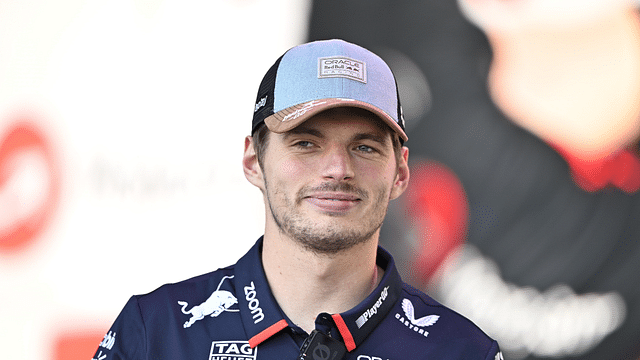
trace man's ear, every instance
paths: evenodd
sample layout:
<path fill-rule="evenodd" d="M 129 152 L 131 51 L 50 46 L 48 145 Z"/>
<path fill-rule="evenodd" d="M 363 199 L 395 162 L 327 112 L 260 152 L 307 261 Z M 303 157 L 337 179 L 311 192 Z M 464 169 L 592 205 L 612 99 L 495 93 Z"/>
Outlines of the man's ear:
<path fill-rule="evenodd" d="M 404 146 L 401 149 L 401 155 L 399 160 L 398 169 L 395 180 L 390 195 L 390 200 L 398 198 L 406 189 L 408 185 L 410 176 L 410 172 L 408 164 L 409 149 Z"/>
<path fill-rule="evenodd" d="M 262 190 L 264 190 L 264 179 L 263 174 L 258 161 L 257 155 L 255 151 L 253 140 L 252 136 L 247 136 L 245 139 L 243 160 L 242 161 L 243 169 L 245 176 L 250 183 Z"/>

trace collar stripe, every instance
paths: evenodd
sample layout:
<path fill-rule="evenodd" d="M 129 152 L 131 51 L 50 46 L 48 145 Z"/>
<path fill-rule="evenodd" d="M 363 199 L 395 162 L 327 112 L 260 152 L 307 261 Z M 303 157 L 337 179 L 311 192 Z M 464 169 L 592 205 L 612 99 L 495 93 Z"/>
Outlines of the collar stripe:
<path fill-rule="evenodd" d="M 356 345 L 352 335 L 343 319 L 340 314 L 333 314 L 332 317 L 345 343 L 347 350 L 350 352 L 356 348 Z"/>
<path fill-rule="evenodd" d="M 270 326 L 253 337 L 248 340 L 249 344 L 251 348 L 254 348 L 262 342 L 269 338 L 288 326 L 287 320 L 283 319 Z"/>

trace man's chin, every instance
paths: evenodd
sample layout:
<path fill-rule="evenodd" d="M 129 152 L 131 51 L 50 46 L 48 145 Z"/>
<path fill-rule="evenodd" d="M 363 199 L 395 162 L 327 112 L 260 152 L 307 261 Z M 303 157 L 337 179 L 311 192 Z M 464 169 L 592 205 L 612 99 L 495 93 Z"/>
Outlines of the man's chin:
<path fill-rule="evenodd" d="M 298 229 L 297 231 L 287 231 L 288 235 L 306 249 L 319 254 L 334 254 L 348 250 L 354 247 L 365 243 L 372 240 L 378 229 L 371 231 L 356 231 L 353 226 L 345 226 L 340 228 L 336 228 L 334 223 L 330 228 Z"/>

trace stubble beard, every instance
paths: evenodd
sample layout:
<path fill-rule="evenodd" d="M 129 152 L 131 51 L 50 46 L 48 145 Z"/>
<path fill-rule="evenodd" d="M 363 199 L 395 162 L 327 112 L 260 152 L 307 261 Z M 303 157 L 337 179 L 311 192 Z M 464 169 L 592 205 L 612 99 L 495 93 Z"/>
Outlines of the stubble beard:
<path fill-rule="evenodd" d="M 365 223 L 357 227 L 351 227 L 335 224 L 331 224 L 327 226 L 318 226 L 309 215 L 305 216 L 299 211 L 306 194 L 315 191 L 337 191 L 355 194 L 364 201 L 369 199 L 370 195 L 350 184 L 344 183 L 326 183 L 318 187 L 313 188 L 307 187 L 303 188 L 296 193 L 294 201 L 283 194 L 284 207 L 275 208 L 272 200 L 272 196 L 267 185 L 266 199 L 275 223 L 282 233 L 295 241 L 306 249 L 317 254 L 332 255 L 370 241 L 382 225 L 386 212 L 386 198 L 388 201 L 388 192 L 382 189 L 376 192 L 374 207 L 368 219 L 363 219 Z M 326 214 L 328 216 L 340 217 L 340 215 Z"/>

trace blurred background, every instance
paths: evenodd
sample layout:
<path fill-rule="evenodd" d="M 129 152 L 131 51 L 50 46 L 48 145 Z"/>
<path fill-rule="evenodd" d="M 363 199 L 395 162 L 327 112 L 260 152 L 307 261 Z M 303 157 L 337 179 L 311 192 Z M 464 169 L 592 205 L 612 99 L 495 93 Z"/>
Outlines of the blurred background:
<path fill-rule="evenodd" d="M 260 0 L 174 1 L 170 0 L 60 1 L 0 1 L 0 355 L 4 359 L 90 359 L 109 327 L 129 297 L 234 263 L 260 236 L 264 225 L 261 194 L 244 179 L 240 164 L 244 136 L 248 134 L 257 85 L 274 60 L 292 46 L 310 40 L 340 37 L 371 49 L 388 61 L 397 76 L 410 140 L 412 179 L 407 194 L 392 203 L 380 242 L 393 253 L 404 279 L 471 319 L 500 343 L 507 359 L 640 359 L 640 161 L 638 150 L 640 130 L 640 19 L 636 0 L 346 0 L 342 1 Z"/>

